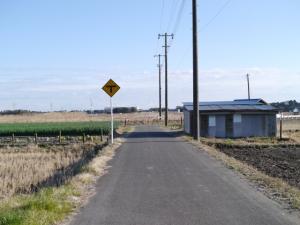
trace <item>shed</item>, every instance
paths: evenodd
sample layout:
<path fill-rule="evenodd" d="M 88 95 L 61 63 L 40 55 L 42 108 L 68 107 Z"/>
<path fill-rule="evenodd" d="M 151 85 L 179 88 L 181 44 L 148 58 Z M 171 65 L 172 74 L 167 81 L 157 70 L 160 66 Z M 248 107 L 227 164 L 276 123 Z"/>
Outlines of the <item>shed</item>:
<path fill-rule="evenodd" d="M 207 137 L 228 138 L 255 137 L 271 137 L 276 136 L 277 130 L 276 119 L 277 109 L 261 99 L 239 99 L 232 101 L 199 102 L 200 124 L 200 136 Z M 193 126 L 193 103 L 185 102 L 187 103 L 183 103 L 184 123 L 184 131 L 189 134 L 192 134 Z"/>

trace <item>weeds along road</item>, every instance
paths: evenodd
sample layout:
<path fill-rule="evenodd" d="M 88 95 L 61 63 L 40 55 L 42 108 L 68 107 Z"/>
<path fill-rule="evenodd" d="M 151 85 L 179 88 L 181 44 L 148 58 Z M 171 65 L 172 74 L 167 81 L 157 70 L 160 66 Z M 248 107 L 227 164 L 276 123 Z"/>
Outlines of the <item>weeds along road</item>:
<path fill-rule="evenodd" d="M 141 126 L 131 133 L 119 150 L 116 156 L 110 163 L 111 167 L 106 175 L 100 179 L 96 187 L 97 193 L 72 221 L 71 225 L 191 225 L 195 224 L 208 225 L 279 225 L 300 224 L 299 220 L 295 215 L 291 215 L 274 202 L 257 191 L 233 172 L 214 159 L 190 144 L 183 141 L 158 127 Z"/>

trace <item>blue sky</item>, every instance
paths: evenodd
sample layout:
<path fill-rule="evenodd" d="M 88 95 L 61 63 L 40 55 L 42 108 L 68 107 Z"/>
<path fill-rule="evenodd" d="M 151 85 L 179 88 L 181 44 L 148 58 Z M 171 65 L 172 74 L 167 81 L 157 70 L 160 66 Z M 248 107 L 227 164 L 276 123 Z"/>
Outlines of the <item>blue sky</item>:
<path fill-rule="evenodd" d="M 111 77 L 121 86 L 121 90 L 114 98 L 114 105 L 119 106 L 138 106 L 142 108 L 157 106 L 158 98 L 158 82 L 156 62 L 152 55 L 162 52 L 162 40 L 157 40 L 158 33 L 175 32 L 175 39 L 171 43 L 169 55 L 169 100 L 171 108 L 185 101 L 192 101 L 192 93 L 191 0 L 186 0 L 181 15 L 179 10 L 183 0 L 129 0 L 125 1 L 75 0 L 0 0 L 0 110 L 20 108 L 38 110 L 98 109 L 109 105 L 109 99 L 100 88 Z M 300 100 L 299 82 L 300 78 L 299 58 L 300 46 L 299 14 L 300 4 L 298 0 L 283 1 L 279 0 L 198 0 L 199 24 L 200 100 L 230 100 L 247 96 L 245 73 L 250 73 L 252 97 L 261 97 L 269 101 L 281 101 L 291 99 Z M 177 17 L 181 21 L 176 28 Z"/>

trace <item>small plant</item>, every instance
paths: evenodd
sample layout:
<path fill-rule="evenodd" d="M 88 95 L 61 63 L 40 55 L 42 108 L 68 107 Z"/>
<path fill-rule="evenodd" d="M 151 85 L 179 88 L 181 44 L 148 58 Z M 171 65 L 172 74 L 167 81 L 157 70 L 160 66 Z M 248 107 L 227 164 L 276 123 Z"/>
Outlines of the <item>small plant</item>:
<path fill-rule="evenodd" d="M 63 219 L 65 215 L 69 213 L 73 210 L 74 206 L 71 201 L 67 201 L 68 196 L 73 195 L 73 189 L 69 185 L 59 188 L 46 188 L 35 194 L 31 195 L 14 197 L 2 205 L 0 209 L 0 225 L 38 225 L 42 224 L 47 225 L 53 224 Z"/>

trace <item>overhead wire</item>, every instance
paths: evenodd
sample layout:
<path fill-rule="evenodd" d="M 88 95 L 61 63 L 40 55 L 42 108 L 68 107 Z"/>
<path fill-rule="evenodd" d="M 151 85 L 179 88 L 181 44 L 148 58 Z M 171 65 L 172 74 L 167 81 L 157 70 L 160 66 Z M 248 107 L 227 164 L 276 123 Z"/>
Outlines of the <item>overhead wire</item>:
<path fill-rule="evenodd" d="M 201 27 L 199 31 L 201 32 L 207 28 L 216 18 L 220 15 L 229 4 L 232 0 L 227 0 L 221 7 L 213 17 L 205 24 Z"/>
<path fill-rule="evenodd" d="M 182 16 L 186 1 L 187 0 L 182 0 L 178 11 L 177 18 L 176 17 L 174 28 L 172 33 L 176 34 L 181 21 Z"/>
<path fill-rule="evenodd" d="M 166 31 L 168 31 L 169 33 L 171 26 L 171 25 L 173 21 L 177 7 L 177 6 L 179 2 L 179 0 L 173 0 L 173 3 L 171 7 L 170 17 L 169 20 Z"/>
<path fill-rule="evenodd" d="M 165 0 L 162 0 L 161 11 L 159 25 L 159 33 L 161 33 L 163 21 L 164 14 L 165 8 Z M 159 46 L 159 41 L 157 38 L 156 53 L 160 50 L 158 48 Z"/>
<path fill-rule="evenodd" d="M 163 18 L 165 5 L 165 0 L 162 0 L 162 6 L 160 18 L 160 26 L 159 30 L 161 33 L 162 25 Z"/>
<path fill-rule="evenodd" d="M 176 36 L 178 29 L 179 28 L 183 13 L 186 2 L 186 0 L 181 0 L 181 3 L 179 7 L 177 15 L 174 26 L 172 31 L 172 35 L 173 33 L 175 37 Z M 170 45 L 171 47 L 174 41 L 174 39 L 172 39 L 170 43 Z"/>
<path fill-rule="evenodd" d="M 171 7 L 170 15 L 168 24 L 167 29 L 168 33 L 170 30 L 170 28 L 174 28 L 171 30 L 173 31 L 172 34 L 176 35 L 178 28 L 180 24 L 186 0 L 173 0 Z M 161 32 L 162 26 L 163 16 L 165 5 L 165 0 L 162 0 L 162 7 L 160 21 L 160 34 Z M 173 43 L 174 39 L 172 39 L 169 44 L 171 46 Z M 158 52 L 158 46 L 159 42 L 157 42 L 157 46 L 156 48 Z M 175 22 L 173 26 L 171 26 L 173 21 L 175 21 Z M 176 13 L 177 11 L 177 15 L 176 17 Z M 179 8 L 177 7 L 179 6 Z M 177 9 L 178 8 L 178 11 Z M 174 19 L 175 17 L 175 20 Z"/>
<path fill-rule="evenodd" d="M 198 32 L 198 33 L 202 32 L 210 26 L 208 25 L 211 25 L 218 16 L 222 13 L 232 0 L 227 0 L 219 9 L 211 18 L 209 21 L 202 26 L 200 28 Z M 188 46 L 184 52 L 184 53 L 176 65 L 180 65 L 181 67 L 181 65 L 189 52 L 190 52 L 192 48 L 191 44 L 190 46 Z"/>

